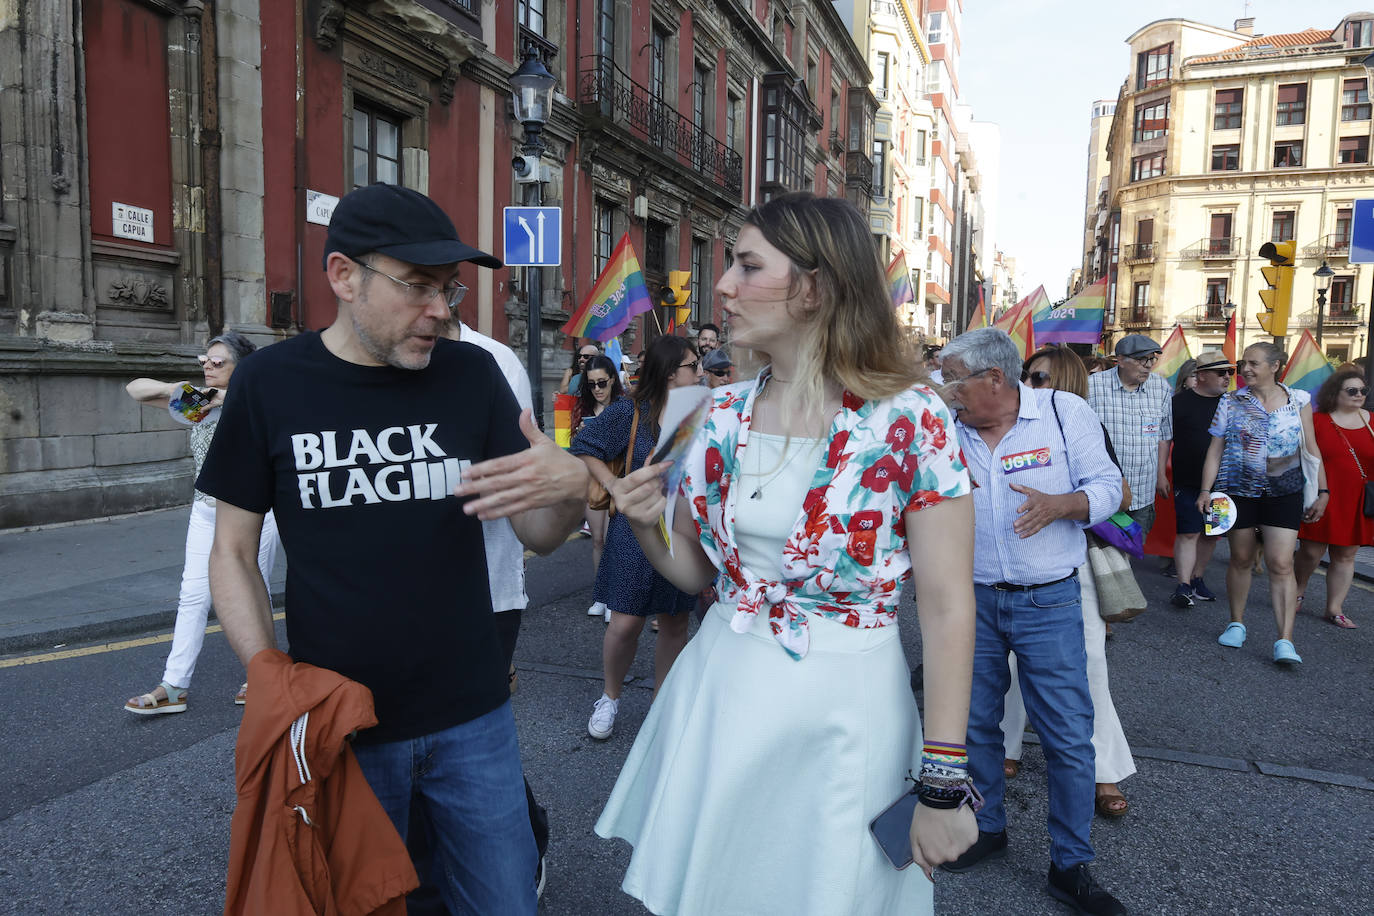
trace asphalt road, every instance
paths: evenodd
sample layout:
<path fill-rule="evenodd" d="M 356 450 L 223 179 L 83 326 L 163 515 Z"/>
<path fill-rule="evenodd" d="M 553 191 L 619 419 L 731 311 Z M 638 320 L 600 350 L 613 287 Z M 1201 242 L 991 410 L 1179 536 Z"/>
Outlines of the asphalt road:
<path fill-rule="evenodd" d="M 1370 679 L 1374 600 L 1359 583 L 1346 607 L 1363 628 L 1345 632 L 1306 615 L 1298 620 L 1295 642 L 1306 663 L 1290 671 L 1268 661 L 1273 629 L 1265 583 L 1257 577 L 1251 601 L 1249 646 L 1231 651 L 1214 643 L 1227 618 L 1220 603 L 1177 612 L 1166 604 L 1169 585 L 1149 559 L 1137 567 L 1152 610 L 1128 625 L 1119 625 L 1108 649 L 1114 698 L 1141 772 L 1121 784 L 1132 810 L 1121 822 L 1096 821 L 1094 873 L 1138 914 L 1347 914 L 1374 910 L 1371 826 L 1374 822 L 1374 679 Z M 0 914 L 207 914 L 221 911 L 233 794 L 232 752 L 239 712 L 229 701 L 243 676 L 222 635 L 211 634 L 199 662 L 190 712 L 176 716 L 138 719 L 119 710 L 124 699 L 157 683 L 168 642 L 132 638 L 56 660 L 41 654 L 0 659 L 0 691 L 7 703 L 0 766 Z M 646 912 L 618 889 L 629 847 L 596 838 L 591 829 L 650 702 L 653 638 L 647 631 L 612 740 L 595 743 L 584 728 L 598 691 L 602 624 L 584 614 L 590 599 L 589 546 L 580 540 L 528 565 L 532 597 L 517 654 L 521 687 L 515 700 L 527 775 L 551 816 L 552 842 L 543 913 L 597 916 Z M 939 875 L 936 907 L 941 914 L 1046 914 L 1067 912 L 1042 890 L 1048 854 L 1043 759 L 1033 743 L 1008 796 L 1012 847 L 1008 857 L 962 876 Z M 902 635 L 909 659 L 919 660 L 919 629 L 909 624 Z M 1220 563 L 1214 562 L 1208 581 L 1220 592 Z M 1320 606 L 1322 579 L 1308 593 L 1313 605 Z"/>

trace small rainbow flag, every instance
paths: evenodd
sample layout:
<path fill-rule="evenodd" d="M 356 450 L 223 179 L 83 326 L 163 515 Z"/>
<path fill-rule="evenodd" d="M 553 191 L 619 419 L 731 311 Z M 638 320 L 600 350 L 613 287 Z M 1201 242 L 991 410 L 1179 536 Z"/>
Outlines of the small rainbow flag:
<path fill-rule="evenodd" d="M 889 265 L 886 272 L 886 276 L 894 309 L 908 302 L 914 302 L 915 298 L 911 280 L 911 274 L 907 264 L 904 252 L 899 252 Z"/>
<path fill-rule="evenodd" d="M 1107 278 L 1083 288 L 1076 296 L 1061 304 L 1036 315 L 1034 321 L 1036 338 L 1039 343 L 1066 343 L 1095 344 L 1100 341 L 1105 309 Z"/>
<path fill-rule="evenodd" d="M 603 342 L 620 334 L 635 316 L 651 310 L 652 305 L 639 262 L 627 232 L 622 238 L 590 291 L 562 329 L 563 333 L 576 337 L 589 337 Z"/>
<path fill-rule="evenodd" d="M 1176 324 L 1174 329 L 1164 343 L 1158 360 L 1152 371 L 1163 376 L 1171 386 L 1176 386 L 1178 376 L 1184 363 L 1192 357 L 1180 325 Z"/>
<path fill-rule="evenodd" d="M 1334 371 L 1318 347 L 1310 331 L 1305 329 L 1288 362 L 1281 381 L 1290 387 L 1300 389 L 1314 395 L 1327 378 L 1333 375 Z"/>
<path fill-rule="evenodd" d="M 1029 297 L 1011 308 L 996 321 L 992 326 L 1005 331 L 1019 347 L 1024 361 L 1035 349 L 1035 336 L 1033 316 L 1031 309 L 1031 301 Z"/>

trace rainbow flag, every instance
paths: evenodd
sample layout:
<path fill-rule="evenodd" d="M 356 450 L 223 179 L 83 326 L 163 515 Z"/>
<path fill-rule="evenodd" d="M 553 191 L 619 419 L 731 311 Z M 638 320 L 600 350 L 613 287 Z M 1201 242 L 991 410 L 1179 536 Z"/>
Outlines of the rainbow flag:
<path fill-rule="evenodd" d="M 1314 338 L 1309 330 L 1304 329 L 1303 333 L 1288 362 L 1281 381 L 1290 387 L 1300 389 L 1314 395 L 1327 378 L 1333 375 L 1334 371 L 1317 345 Z"/>
<path fill-rule="evenodd" d="M 620 334 L 635 316 L 651 310 L 652 305 L 639 263 L 627 232 L 622 238 L 589 293 L 562 329 L 563 333 L 576 337 L 589 337 L 603 342 Z"/>
<path fill-rule="evenodd" d="M 1034 322 L 1029 297 L 1008 310 L 992 326 L 1004 330 L 1018 346 L 1024 361 L 1035 349 L 1035 339 Z"/>
<path fill-rule="evenodd" d="M 981 294 L 980 295 L 980 300 L 970 318 L 965 330 L 975 330 L 989 326 L 984 305 Z"/>
<path fill-rule="evenodd" d="M 889 265 L 886 272 L 886 276 L 894 309 L 906 303 L 916 301 L 912 285 L 910 269 L 908 267 L 904 252 L 899 252 Z"/>
<path fill-rule="evenodd" d="M 1047 317 L 1052 307 L 1052 304 L 1042 285 L 1036 288 L 1031 294 L 1021 301 L 1018 305 L 1026 305 L 1032 315 L 1033 321 L 1038 322 Z"/>
<path fill-rule="evenodd" d="M 1233 311 L 1228 323 L 1222 347 L 1223 354 L 1233 365 L 1237 365 L 1237 339 L 1236 316 Z M 1233 391 L 1246 384 L 1237 372 L 1231 376 L 1228 390 Z"/>
<path fill-rule="evenodd" d="M 567 394 L 554 394 L 555 414 L 554 430 L 555 430 L 554 440 L 557 445 L 563 448 L 569 448 L 571 443 L 571 417 L 572 409 L 577 400 L 575 396 Z"/>
<path fill-rule="evenodd" d="M 1107 278 L 1103 279 L 1081 290 L 1076 296 L 1034 318 L 1035 335 L 1039 344 L 1060 343 L 1096 344 L 1100 341 L 1105 309 Z"/>
<path fill-rule="evenodd" d="M 1163 376 L 1171 386 L 1176 386 L 1178 376 L 1184 363 L 1192 357 L 1186 340 L 1180 326 L 1176 324 L 1174 329 L 1162 346 L 1162 351 L 1155 366 L 1152 371 Z"/>

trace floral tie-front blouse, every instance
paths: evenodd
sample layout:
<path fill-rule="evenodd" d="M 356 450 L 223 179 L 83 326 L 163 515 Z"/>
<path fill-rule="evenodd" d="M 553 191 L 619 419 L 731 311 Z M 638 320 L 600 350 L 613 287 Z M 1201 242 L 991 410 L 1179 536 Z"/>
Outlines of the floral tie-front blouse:
<path fill-rule="evenodd" d="M 721 601 L 738 605 L 730 626 L 736 633 L 748 632 L 757 614 L 767 606 L 771 633 L 794 659 L 803 658 L 810 644 L 806 613 L 814 613 L 857 629 L 894 625 L 902 583 L 911 576 L 904 514 L 971 492 L 970 480 L 949 410 L 931 389 L 919 385 L 882 401 L 863 401 L 847 391 L 830 427 L 829 444 L 783 548 L 780 579 L 764 578 L 743 566 L 734 538 L 738 492 L 732 483 L 741 469 L 755 399 L 768 383 L 768 368 L 755 381 L 717 389 L 704 427 L 687 458 L 681 492 L 690 502 L 700 541 L 709 559 L 723 572 L 719 579 Z"/>

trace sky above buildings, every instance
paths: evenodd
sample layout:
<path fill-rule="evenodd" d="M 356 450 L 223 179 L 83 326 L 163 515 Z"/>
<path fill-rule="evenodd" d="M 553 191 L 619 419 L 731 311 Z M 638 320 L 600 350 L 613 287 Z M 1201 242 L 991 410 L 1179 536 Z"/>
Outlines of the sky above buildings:
<path fill-rule="evenodd" d="M 1286 3 L 1269 0 L 1166 0 L 1158 5 L 1120 4 L 1106 0 L 966 0 L 962 29 L 963 43 L 959 77 L 962 101 L 972 104 L 975 118 L 998 123 L 1002 131 L 1001 176 L 997 246 L 1017 261 L 1016 282 L 1023 296 L 1042 283 L 1052 300 L 1063 297 L 1070 270 L 1081 264 L 1088 142 L 1092 103 L 1099 99 L 1114 100 L 1132 65 L 1125 40 L 1142 26 L 1159 19 L 1183 18 L 1229 29 L 1237 18 L 1255 17 L 1255 34 L 1288 33 L 1310 28 L 1334 28 L 1345 15 L 1369 7 L 1360 0 Z"/>

